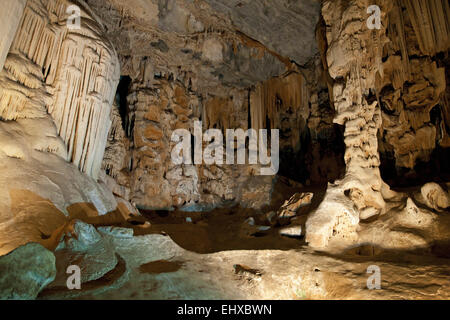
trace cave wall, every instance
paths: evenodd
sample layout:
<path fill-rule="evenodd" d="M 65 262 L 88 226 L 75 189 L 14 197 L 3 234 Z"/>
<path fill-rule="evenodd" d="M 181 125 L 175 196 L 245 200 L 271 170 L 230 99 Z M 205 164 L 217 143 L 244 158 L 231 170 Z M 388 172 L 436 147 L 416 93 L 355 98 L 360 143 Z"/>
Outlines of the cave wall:
<path fill-rule="evenodd" d="M 216 206 L 238 204 L 259 208 L 269 203 L 273 179 L 255 176 L 260 167 L 254 165 L 177 167 L 170 164 L 170 151 L 174 144 L 169 141 L 172 131 L 181 127 L 192 130 L 194 121 L 202 120 L 203 130 L 219 127 L 225 134 L 225 129 L 274 128 L 265 122 L 260 125 L 255 122 L 256 117 L 275 116 L 278 111 L 286 113 L 275 125 L 282 125 L 286 136 L 281 139 L 282 148 L 299 155 L 309 148 L 309 157 L 300 156 L 300 165 L 307 163 L 317 169 L 311 178 L 306 172 L 301 179 L 326 182 L 334 164 L 340 162 L 327 159 L 325 147 L 313 150 L 318 136 L 325 140 L 330 131 L 312 132 L 313 138 L 308 137 L 309 100 L 306 82 L 295 63 L 283 55 L 291 50 L 283 40 L 286 50 L 278 53 L 273 50 L 274 46 L 252 38 L 231 26 L 232 22 L 226 14 L 203 2 L 174 1 L 138 3 L 134 2 L 126 3 L 103 1 L 87 1 L 96 13 L 105 20 L 109 34 L 118 52 L 122 67 L 122 75 L 130 78 L 132 82 L 128 96 L 127 113 L 124 126 L 130 145 L 125 166 L 116 164 L 120 169 L 110 169 L 111 164 L 103 163 L 113 180 L 107 178 L 115 191 L 128 196 L 140 208 L 165 209 L 178 208 L 207 210 Z M 313 30 L 319 14 L 317 1 L 304 5 L 309 11 L 298 10 L 293 14 L 302 20 L 298 23 Z M 313 32 L 304 38 L 305 46 L 296 47 L 296 56 L 305 64 L 317 51 Z M 330 164 L 329 168 L 320 172 L 316 154 Z M 281 110 L 274 110 L 274 103 L 280 93 L 285 100 Z M 266 94 L 266 101 L 256 97 L 277 82 L 277 88 Z M 332 116 L 325 121 L 315 120 L 314 129 L 326 123 L 332 125 Z M 283 2 L 281 10 L 287 16 L 292 5 Z M 307 142 L 300 148 L 300 136 L 308 136 Z M 303 120 L 296 120 L 291 111 L 298 115 L 303 114 Z M 133 11 L 134 6 L 142 6 L 142 12 Z M 105 155 L 106 162 L 111 163 L 112 156 Z M 319 110 L 314 109 L 315 116 L 319 117 Z M 283 84 L 292 84 L 283 89 Z M 247 10 L 253 5 L 249 1 Z M 260 187 L 256 181 L 263 181 Z"/>
<path fill-rule="evenodd" d="M 123 93 L 127 98 L 120 110 L 126 110 L 120 121 L 115 121 L 111 130 L 103 166 L 108 174 L 107 179 L 113 192 L 136 204 L 141 209 L 169 210 L 176 208 L 187 210 L 209 210 L 218 206 L 238 205 L 260 209 L 270 203 L 272 188 L 275 177 L 258 177 L 260 166 L 256 165 L 173 165 L 169 156 L 175 144 L 169 140 L 174 130 L 181 128 L 191 131 L 193 136 L 194 121 L 202 121 L 203 131 L 214 128 L 221 129 L 225 137 L 226 129 L 281 129 L 280 146 L 282 161 L 281 168 L 302 169 L 304 173 L 291 175 L 289 171 L 281 172 L 292 179 L 311 184 L 324 184 L 341 176 L 344 168 L 342 134 L 333 122 L 334 111 L 328 100 L 329 95 L 327 83 L 323 80 L 324 72 L 319 60 L 307 68 L 291 66 L 292 70 L 244 89 L 232 87 L 224 84 L 215 88 L 214 93 L 205 93 L 191 85 L 191 80 L 197 76 L 194 72 L 188 74 L 154 73 L 152 56 L 145 56 L 140 63 L 140 72 L 131 72 L 135 78 L 125 77 L 131 82 Z M 298 157 L 290 164 L 291 156 Z"/>
<path fill-rule="evenodd" d="M 207 210 L 219 206 L 237 204 L 259 208 L 270 203 L 273 178 L 258 177 L 259 165 L 202 165 L 178 166 L 171 163 L 170 155 L 175 143 L 171 142 L 171 134 L 178 128 L 188 129 L 194 137 L 194 121 L 202 121 L 202 131 L 214 128 L 221 129 L 225 137 L 226 129 L 280 129 L 281 170 L 286 170 L 279 173 L 291 179 L 310 184 L 322 184 L 340 177 L 345 167 L 342 134 L 333 122 L 334 110 L 328 102 L 328 87 L 322 78 L 324 69 L 312 72 L 313 68 L 308 68 L 307 78 L 312 77 L 315 81 L 307 81 L 303 73 L 307 71 L 298 69 L 268 80 L 246 89 L 224 87 L 216 88 L 215 94 L 203 94 L 185 86 L 180 80 L 171 75 L 155 74 L 150 87 L 144 67 L 139 78 L 135 78 L 128 86 L 127 100 L 121 108 L 127 110 L 121 119 L 117 108 L 114 123 L 111 129 L 103 166 L 107 171 L 112 191 L 130 200 L 142 209 L 170 209 L 175 208 Z M 285 169 L 303 170 L 301 174 L 289 172 Z M 257 186 L 257 180 L 266 185 Z M 145 64 L 150 64 L 151 60 L 145 60 Z"/>
<path fill-rule="evenodd" d="M 448 15 L 449 7 L 448 1 L 396 1 L 393 8 L 389 13 L 389 23 L 387 33 L 389 41 L 384 48 L 383 59 L 384 76 L 376 86 L 382 109 L 383 124 L 379 134 L 380 150 L 381 157 L 385 162 L 386 176 L 391 184 L 396 185 L 420 183 L 425 179 L 435 179 L 444 178 L 440 175 L 450 173 L 445 171 L 445 157 L 438 157 L 449 148 L 448 121 L 445 116 L 448 112 L 448 101 L 446 97 L 448 68 L 445 59 L 448 59 L 450 18 Z M 430 165 L 434 170 L 427 172 L 417 166 L 421 163 Z"/>
<path fill-rule="evenodd" d="M 216 207 L 237 205 L 259 208 L 270 203 L 270 195 L 274 177 L 259 177 L 259 165 L 215 165 L 196 164 L 188 165 L 184 164 L 178 165 L 172 162 L 171 154 L 176 143 L 171 141 L 172 133 L 178 129 L 187 129 L 194 139 L 194 122 L 201 121 L 203 132 L 213 128 L 222 129 L 225 137 L 225 129 L 241 128 L 247 131 L 248 125 L 248 92 L 244 90 L 232 90 L 229 96 L 202 96 L 184 87 L 183 83 L 172 78 L 158 78 L 150 88 L 143 82 L 136 79 L 130 84 L 127 100 L 128 113 L 124 119 L 115 117 L 109 136 L 109 141 L 103 162 L 112 191 L 133 202 L 142 210 L 171 210 L 175 208 L 186 210 L 210 210 Z M 116 143 L 118 139 L 123 142 L 120 146 Z M 203 143 L 203 151 L 208 144 Z"/>

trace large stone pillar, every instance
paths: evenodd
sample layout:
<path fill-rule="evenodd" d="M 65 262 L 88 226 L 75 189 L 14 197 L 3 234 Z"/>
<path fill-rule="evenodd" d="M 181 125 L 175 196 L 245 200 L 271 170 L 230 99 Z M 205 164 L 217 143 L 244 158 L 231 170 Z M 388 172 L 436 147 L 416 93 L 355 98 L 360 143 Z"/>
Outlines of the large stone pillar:
<path fill-rule="evenodd" d="M 381 179 L 379 167 L 380 163 L 377 134 L 378 130 L 381 125 L 381 113 L 376 94 L 376 83 L 383 77 L 382 62 L 383 46 L 386 40 L 387 13 L 390 9 L 389 1 L 380 0 L 376 1 L 362 0 L 335 0 L 323 2 L 322 13 L 326 26 L 326 36 L 328 47 L 326 58 L 330 75 L 334 81 L 333 90 L 333 100 L 336 111 L 334 122 L 345 127 L 345 137 L 346 151 L 345 155 L 346 173 L 343 179 L 329 186 L 322 204 L 310 216 L 306 225 L 306 240 L 311 246 L 320 248 L 327 247 L 333 238 L 340 244 L 349 244 L 357 240 L 357 228 L 359 221 L 384 212 L 385 202 L 382 193 L 387 192 L 388 188 Z M 379 29 L 369 27 L 367 21 L 370 17 L 366 10 L 373 4 L 379 5 L 382 23 Z"/>
<path fill-rule="evenodd" d="M 14 39 L 15 34 L 19 26 L 24 9 L 27 0 L 2 0 L 1 4 L 0 17 L 0 28 L 1 32 L 0 39 L 0 72 L 2 71 L 4 64 L 12 43 Z"/>

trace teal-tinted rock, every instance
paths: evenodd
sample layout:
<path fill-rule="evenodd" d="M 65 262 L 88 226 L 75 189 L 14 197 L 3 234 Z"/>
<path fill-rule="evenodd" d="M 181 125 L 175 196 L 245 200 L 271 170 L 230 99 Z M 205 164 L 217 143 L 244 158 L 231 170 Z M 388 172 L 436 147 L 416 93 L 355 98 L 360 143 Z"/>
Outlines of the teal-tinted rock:
<path fill-rule="evenodd" d="M 36 243 L 30 243 L 16 249 L 7 255 L 0 257 L 0 299 L 5 300 L 28 300 L 35 299 L 44 288 L 55 279 L 56 273 L 55 257 L 53 253 L 45 248 L 41 245 Z"/>

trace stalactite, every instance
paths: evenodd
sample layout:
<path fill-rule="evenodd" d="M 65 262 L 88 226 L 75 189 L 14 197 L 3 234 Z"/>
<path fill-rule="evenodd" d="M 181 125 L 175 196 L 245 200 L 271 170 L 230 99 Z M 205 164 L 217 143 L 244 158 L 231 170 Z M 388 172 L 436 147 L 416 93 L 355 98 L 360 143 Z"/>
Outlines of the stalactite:
<path fill-rule="evenodd" d="M 121 170 L 126 166 L 127 152 L 127 141 L 125 133 L 122 125 L 122 121 L 117 104 L 114 104 L 112 110 L 112 114 L 111 118 L 112 122 L 108 135 L 108 141 L 103 160 L 102 167 L 107 173 L 107 174 L 113 178 L 117 178 Z"/>
<path fill-rule="evenodd" d="M 388 32 L 390 36 L 391 42 L 394 47 L 393 49 L 395 52 L 400 51 L 401 53 L 401 62 L 396 61 L 393 66 L 397 69 L 394 75 L 395 78 L 393 83 L 395 89 L 402 87 L 405 82 L 411 80 L 411 70 L 408 51 L 406 39 L 405 19 L 400 0 L 395 0 L 393 9 L 389 14 L 389 19 Z"/>
<path fill-rule="evenodd" d="M 266 118 L 270 119 L 271 124 L 271 128 L 276 129 L 279 124 L 280 120 L 278 116 L 280 110 L 281 104 L 285 107 L 290 107 L 294 111 L 300 109 L 307 109 L 309 98 L 305 80 L 302 75 L 295 73 L 291 73 L 289 76 L 283 77 L 273 78 L 263 83 L 257 85 L 255 89 L 251 94 L 251 110 L 252 128 L 257 129 L 262 129 L 267 127 Z"/>
<path fill-rule="evenodd" d="M 402 0 L 406 7 L 414 29 L 417 36 L 420 48 L 423 54 L 432 56 L 439 52 L 446 52 L 450 46 L 450 42 L 449 38 L 450 34 L 450 5 L 448 0 L 429 0 L 425 1 L 421 0 Z"/>
<path fill-rule="evenodd" d="M 204 124 L 205 128 L 210 128 L 227 129 L 231 128 L 230 125 L 230 113 L 228 110 L 232 108 L 230 100 L 225 98 L 219 97 L 212 97 L 206 101 L 206 102 L 203 106 L 203 112 Z"/>
<path fill-rule="evenodd" d="M 11 52 L 23 55 L 36 65 L 40 71 L 40 76 L 54 99 L 45 103 L 48 111 L 53 118 L 59 133 L 67 145 L 69 159 L 83 171 L 94 178 L 98 176 L 106 144 L 108 131 L 111 124 L 110 116 L 111 108 L 119 78 L 119 65 L 117 56 L 113 47 L 107 40 L 102 37 L 102 27 L 87 13 L 83 11 L 81 30 L 69 30 L 64 23 L 67 17 L 66 9 L 70 2 L 63 0 L 49 0 L 46 7 L 40 1 L 30 0 L 25 10 L 15 39 L 11 47 Z M 16 68 L 13 75 L 27 87 L 32 88 L 38 85 L 33 77 L 27 76 L 23 77 Z M 20 95 L 15 91 L 15 99 L 20 101 Z M 35 76 L 36 71 L 30 73 Z"/>
<path fill-rule="evenodd" d="M 262 129 L 278 129 L 282 128 L 282 124 L 281 113 L 289 109 L 293 113 L 298 113 L 298 118 L 309 109 L 309 94 L 306 82 L 302 75 L 297 73 L 292 73 L 286 76 L 269 79 L 268 81 L 258 84 L 250 95 L 250 115 L 252 128 L 257 130 Z M 298 143 L 299 135 L 294 135 L 291 143 L 293 147 Z M 270 128 L 267 122 L 267 118 L 270 122 Z"/>
<path fill-rule="evenodd" d="M 0 74 L 0 117 L 4 120 L 13 120 L 29 118 L 43 118 L 47 113 L 45 106 L 51 99 L 46 87 L 43 83 L 42 74 L 40 67 L 21 55 L 13 54 L 9 54 L 5 64 L 4 70 Z"/>
<path fill-rule="evenodd" d="M 19 24 L 24 8 L 25 8 L 26 0 L 2 0 L 2 7 L 0 11 L 0 28 L 2 35 L 0 38 L 0 71 L 2 71 L 3 67 Z"/>
<path fill-rule="evenodd" d="M 419 160 L 426 162 L 430 160 L 430 155 L 435 148 L 437 142 L 443 147 L 446 143 L 445 139 L 438 142 L 440 133 L 446 131 L 437 125 L 430 123 L 430 111 L 439 104 L 443 106 L 442 100 L 446 87 L 445 70 L 440 62 L 440 58 L 436 56 L 426 56 L 427 52 L 436 53 L 446 46 L 439 48 L 436 41 L 440 37 L 448 38 L 448 34 L 442 30 L 445 22 L 440 21 L 445 12 L 438 14 L 433 10 L 439 5 L 439 1 L 420 2 L 396 0 L 389 14 L 387 33 L 390 41 L 386 43 L 383 64 L 384 75 L 381 81 L 377 83 L 377 93 L 384 110 L 382 114 L 383 120 L 381 135 L 380 151 L 385 155 L 389 152 L 394 154 L 396 170 L 408 169 L 411 174 Z M 424 43 L 422 37 L 428 36 L 433 41 Z M 430 31 L 428 23 L 432 23 L 433 34 L 425 35 Z M 419 17 L 421 22 L 417 25 Z M 424 50 L 427 45 L 428 49 Z"/>

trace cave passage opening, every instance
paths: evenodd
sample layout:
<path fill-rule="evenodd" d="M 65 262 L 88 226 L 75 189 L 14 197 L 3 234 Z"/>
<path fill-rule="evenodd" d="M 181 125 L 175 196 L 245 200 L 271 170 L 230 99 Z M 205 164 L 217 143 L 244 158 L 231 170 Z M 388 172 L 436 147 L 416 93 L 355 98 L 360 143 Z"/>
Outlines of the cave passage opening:
<path fill-rule="evenodd" d="M 116 96 L 116 100 L 118 105 L 119 111 L 120 116 L 122 120 L 122 126 L 127 136 L 130 137 L 132 130 L 129 116 L 130 112 L 128 101 L 127 97 L 128 97 L 131 86 L 132 80 L 130 77 L 125 75 L 120 77 L 120 80 L 117 89 Z"/>

